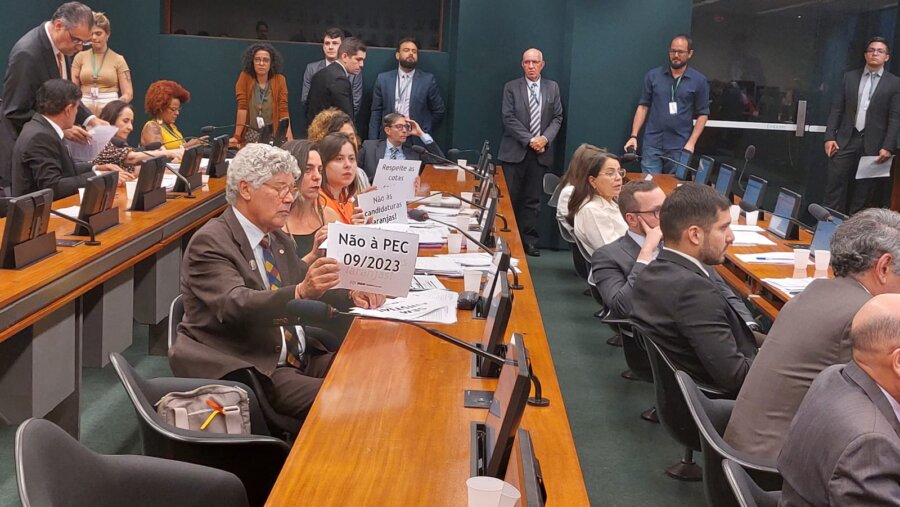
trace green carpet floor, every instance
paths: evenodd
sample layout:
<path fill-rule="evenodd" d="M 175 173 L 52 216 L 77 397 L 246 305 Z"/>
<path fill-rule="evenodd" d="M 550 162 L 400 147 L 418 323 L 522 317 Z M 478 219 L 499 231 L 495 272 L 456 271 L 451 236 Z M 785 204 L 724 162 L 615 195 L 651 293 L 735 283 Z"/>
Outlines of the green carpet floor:
<path fill-rule="evenodd" d="M 590 499 L 594 506 L 704 506 L 701 483 L 680 483 L 664 475 L 663 468 L 678 461 L 681 451 L 660 426 L 640 420 L 639 413 L 653 404 L 652 384 L 624 380 L 619 375 L 626 367 L 621 349 L 605 344 L 612 332 L 592 316 L 597 306 L 590 297 L 580 294 L 585 286 L 574 274 L 569 251 L 545 251 L 541 257 L 528 259 L 540 303 L 541 311 L 568 413 Z M 139 449 L 137 426 L 133 411 L 111 366 L 101 369 L 83 369 L 82 424 L 82 443 L 101 453 L 136 453 Z M 19 505 L 16 486 L 13 450 L 15 427 L 0 427 L 0 506 Z M 153 377 L 171 374 L 165 357 L 146 356 L 147 344 L 146 327 L 135 326 L 135 344 L 124 354 L 143 376 Z"/>

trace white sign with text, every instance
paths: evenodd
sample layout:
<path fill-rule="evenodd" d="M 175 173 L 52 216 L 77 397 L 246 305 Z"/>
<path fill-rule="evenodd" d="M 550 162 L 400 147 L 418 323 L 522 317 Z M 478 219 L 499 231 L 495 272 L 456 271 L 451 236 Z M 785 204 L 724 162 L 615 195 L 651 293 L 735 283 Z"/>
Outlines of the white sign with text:
<path fill-rule="evenodd" d="M 397 189 L 393 188 L 379 188 L 376 190 L 356 195 L 358 205 L 363 211 L 366 217 L 372 217 L 374 224 L 391 223 L 407 224 L 406 200 L 401 198 Z"/>
<path fill-rule="evenodd" d="M 328 241 L 327 256 L 336 259 L 340 268 L 340 281 L 337 287 L 370 292 L 397 297 L 404 297 L 408 294 L 414 273 L 418 248 L 418 235 L 413 233 L 392 231 L 368 227 L 355 226 L 339 223 L 330 223 L 328 231 Z"/>
<path fill-rule="evenodd" d="M 415 160 L 397 160 L 383 159 L 378 162 L 375 175 L 372 185 L 379 189 L 392 188 L 399 192 L 399 198 L 412 201 L 415 197 L 415 180 L 419 173 L 419 169 L 421 166 L 421 161 Z"/>

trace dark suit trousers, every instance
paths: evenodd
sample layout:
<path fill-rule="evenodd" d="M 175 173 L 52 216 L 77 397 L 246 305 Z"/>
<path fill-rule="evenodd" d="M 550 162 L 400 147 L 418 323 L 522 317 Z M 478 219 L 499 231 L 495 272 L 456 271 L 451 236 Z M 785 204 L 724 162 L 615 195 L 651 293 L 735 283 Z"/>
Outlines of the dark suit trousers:
<path fill-rule="evenodd" d="M 523 160 L 518 163 L 503 162 L 503 168 L 509 191 L 511 202 L 515 213 L 521 240 L 526 245 L 536 246 L 539 238 L 537 228 L 543 185 L 543 176 L 550 168 L 540 164 L 536 153 L 529 148 Z"/>
<path fill-rule="evenodd" d="M 841 146 L 835 155 L 828 161 L 827 177 L 823 205 L 840 212 L 853 214 L 869 206 L 876 187 L 876 183 L 885 181 L 885 179 L 870 179 L 856 180 L 856 173 L 860 159 L 863 155 L 864 134 L 854 130 L 849 141 L 845 146 Z M 848 204 L 848 193 L 850 197 Z"/>
<path fill-rule="evenodd" d="M 293 417 L 299 420 L 304 420 L 319 391 L 321 385 L 334 357 L 334 352 L 325 352 L 308 347 L 304 354 L 305 366 L 301 370 L 290 366 L 277 367 L 270 377 L 271 385 L 265 383 L 268 398 L 273 409 L 280 414 Z"/>

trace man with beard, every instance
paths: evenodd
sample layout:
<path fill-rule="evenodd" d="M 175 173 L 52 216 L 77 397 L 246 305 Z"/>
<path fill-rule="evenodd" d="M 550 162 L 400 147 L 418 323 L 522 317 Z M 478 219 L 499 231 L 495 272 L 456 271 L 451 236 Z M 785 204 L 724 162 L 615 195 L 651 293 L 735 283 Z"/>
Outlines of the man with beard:
<path fill-rule="evenodd" d="M 377 77 L 373 93 L 372 106 L 368 135 L 369 139 L 385 139 L 385 132 L 382 126 L 383 119 L 387 114 L 396 112 L 419 124 L 424 132 L 430 135 L 443 119 L 446 109 L 436 81 L 432 74 L 416 68 L 418 59 L 418 44 L 414 38 L 405 38 L 400 40 L 395 55 L 399 65 L 398 69 L 380 73 Z"/>
<path fill-rule="evenodd" d="M 722 264 L 726 250 L 735 238 L 730 228 L 729 201 L 710 187 L 688 183 L 677 188 L 666 198 L 660 210 L 660 226 L 665 246 L 656 259 L 640 273 L 634 286 L 632 320 L 638 329 L 661 348 L 678 369 L 685 371 L 697 381 L 717 386 L 736 396 L 757 352 L 755 337 L 745 321 L 717 288 L 704 266 Z"/>
<path fill-rule="evenodd" d="M 671 173 L 674 168 L 669 164 L 664 165 L 660 155 L 687 164 L 706 123 L 709 113 L 709 85 L 704 74 L 686 65 L 693 55 L 692 40 L 687 35 L 679 34 L 672 40 L 668 51 L 669 67 L 662 66 L 652 69 L 645 75 L 643 90 L 633 120 L 630 136 L 624 147 L 626 151 L 636 150 L 638 146 L 638 133 L 646 121 L 642 146 L 641 168 L 644 173 L 658 174 L 662 172 Z"/>

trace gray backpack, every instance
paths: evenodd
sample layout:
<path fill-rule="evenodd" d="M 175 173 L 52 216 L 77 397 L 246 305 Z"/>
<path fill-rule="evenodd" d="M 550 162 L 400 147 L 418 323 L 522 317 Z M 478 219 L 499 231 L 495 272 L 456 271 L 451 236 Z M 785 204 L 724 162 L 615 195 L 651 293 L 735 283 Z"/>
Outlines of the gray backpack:
<path fill-rule="evenodd" d="M 249 409 L 249 398 L 247 392 L 240 387 L 220 385 L 206 385 L 187 392 L 172 392 L 162 397 L 156 405 L 157 413 L 165 419 L 166 423 L 182 429 L 201 431 L 212 433 L 242 434 L 249 435 L 251 427 Z"/>

